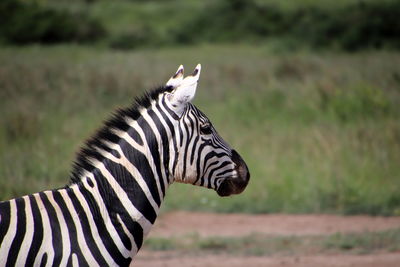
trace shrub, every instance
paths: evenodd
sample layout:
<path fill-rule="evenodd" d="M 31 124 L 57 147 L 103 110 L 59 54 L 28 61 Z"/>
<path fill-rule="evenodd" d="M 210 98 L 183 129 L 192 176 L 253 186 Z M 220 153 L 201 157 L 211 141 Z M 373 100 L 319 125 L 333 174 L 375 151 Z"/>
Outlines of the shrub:
<path fill-rule="evenodd" d="M 350 51 L 366 48 L 380 48 L 384 47 L 400 49 L 400 22 L 398 18 L 400 15 L 400 2 L 396 1 L 370 2 L 364 2 L 362 1 L 356 4 L 345 6 L 341 8 L 328 9 L 316 8 L 302 8 L 292 12 L 290 25 L 289 34 L 316 47 L 335 46 L 342 49 Z"/>
<path fill-rule="evenodd" d="M 159 42 L 161 38 L 157 36 L 151 27 L 145 25 L 136 29 L 126 33 L 121 34 L 111 39 L 110 43 L 110 47 L 114 49 L 118 49 L 123 50 L 131 49 L 139 47 L 148 46 L 154 45 Z"/>
<path fill-rule="evenodd" d="M 400 2 L 387 0 L 378 3 L 370 1 L 346 5 L 342 7 L 325 8 L 317 5 L 313 6 L 309 5 L 287 10 L 277 6 L 261 4 L 253 0 L 225 0 L 212 5 L 206 8 L 175 32 L 176 43 L 192 43 L 201 41 L 216 42 L 246 41 L 264 39 L 268 37 L 275 37 L 294 40 L 298 43 L 304 43 L 317 48 L 333 47 L 350 51 L 366 48 L 385 48 L 400 49 Z"/>
<path fill-rule="evenodd" d="M 96 40 L 105 35 L 104 27 L 97 21 L 88 17 L 84 12 L 75 14 L 42 7 L 35 3 L 27 3 L 11 0 L 2 0 L 0 4 L 0 15 L 4 23 L 0 27 L 0 34 L 4 42 L 14 44 L 43 43 L 47 44 L 63 42 L 87 42 Z"/>
<path fill-rule="evenodd" d="M 206 8 L 190 21 L 184 24 L 183 27 L 176 32 L 176 40 L 180 43 L 190 43 L 201 40 L 206 41 L 224 41 L 257 39 L 272 35 L 282 30 L 284 23 L 284 17 L 281 11 L 274 6 L 262 6 L 253 1 L 239 0 L 225 0 Z"/>

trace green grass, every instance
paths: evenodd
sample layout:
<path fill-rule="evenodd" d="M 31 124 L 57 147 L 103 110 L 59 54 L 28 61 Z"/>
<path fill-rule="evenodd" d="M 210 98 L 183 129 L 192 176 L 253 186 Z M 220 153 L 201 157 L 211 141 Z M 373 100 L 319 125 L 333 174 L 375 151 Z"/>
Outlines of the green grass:
<path fill-rule="evenodd" d="M 323 240 L 323 245 L 325 249 L 332 250 L 350 251 L 354 253 L 363 254 L 367 254 L 376 251 L 398 251 L 400 248 L 400 233 L 399 229 L 390 230 L 379 232 L 368 232 L 361 234 L 335 234 L 328 237 Z"/>
<path fill-rule="evenodd" d="M 128 105 L 134 97 L 146 90 L 165 82 L 181 63 L 190 71 L 199 61 L 203 69 L 195 104 L 208 115 L 221 135 L 241 154 L 248 164 L 251 174 L 250 184 L 242 195 L 221 199 L 211 190 L 174 183 L 168 191 L 163 207 L 164 211 L 175 209 L 260 213 L 269 212 L 311 213 L 322 212 L 349 214 L 360 213 L 391 215 L 400 214 L 400 120 L 400 54 L 396 52 L 314 53 L 309 51 L 279 52 L 273 44 L 255 46 L 243 45 L 208 45 L 120 52 L 81 46 L 55 46 L 51 47 L 31 46 L 18 48 L 2 47 L 0 51 L 0 160 L 0 200 L 51 188 L 62 186 L 68 182 L 70 167 L 76 153 L 85 140 L 94 132 L 116 107 Z"/>
<path fill-rule="evenodd" d="M 187 253 L 213 253 L 215 254 L 224 253 L 236 255 L 255 256 L 287 256 L 300 255 L 314 253 L 337 253 L 368 254 L 378 252 L 389 251 L 391 252 L 400 250 L 400 232 L 397 228 L 389 231 L 340 234 L 339 233 L 327 236 L 322 235 L 310 236 L 281 236 L 252 234 L 242 237 L 201 237 L 195 234 L 185 236 L 169 238 L 159 238 L 151 237 L 145 241 L 144 248 L 149 250 L 158 251 L 174 250 L 175 252 L 180 251 Z"/>

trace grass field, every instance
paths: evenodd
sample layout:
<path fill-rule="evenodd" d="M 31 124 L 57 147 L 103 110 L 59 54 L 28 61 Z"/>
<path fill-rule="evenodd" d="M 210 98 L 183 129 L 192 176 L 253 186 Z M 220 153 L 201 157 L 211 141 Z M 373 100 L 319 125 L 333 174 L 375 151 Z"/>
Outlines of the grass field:
<path fill-rule="evenodd" d="M 153 237 L 146 240 L 145 249 L 157 251 L 184 251 L 185 254 L 197 254 L 206 252 L 215 254 L 222 253 L 227 253 L 232 255 L 257 256 L 291 256 L 300 254 L 315 253 L 315 254 L 334 253 L 370 254 L 374 252 L 391 251 L 399 251 L 399 246 L 400 234 L 398 229 L 388 230 L 389 231 L 342 234 L 303 236 L 278 236 L 258 234 L 252 234 L 241 237 L 201 237 L 195 233 L 190 235 L 168 238 Z"/>
<path fill-rule="evenodd" d="M 94 132 L 116 107 L 125 106 L 145 90 L 164 83 L 181 63 L 189 70 L 199 63 L 204 67 L 195 104 L 208 115 L 221 135 L 241 154 L 248 164 L 251 174 L 250 184 L 243 195 L 222 199 L 210 190 L 177 184 L 171 185 L 162 210 L 178 209 L 257 213 L 266 212 L 280 212 L 301 213 L 305 212 L 362 213 L 391 215 L 400 213 L 400 107 L 400 53 L 372 51 L 353 53 L 338 53 L 302 51 L 284 52 L 273 44 L 254 46 L 242 44 L 238 45 L 206 45 L 187 47 L 139 50 L 127 52 L 113 51 L 101 48 L 69 45 L 47 47 L 35 46 L 19 47 L 1 47 L 0 53 L 0 199 L 6 199 L 24 194 L 65 185 L 68 181 L 72 162 L 83 141 Z"/>

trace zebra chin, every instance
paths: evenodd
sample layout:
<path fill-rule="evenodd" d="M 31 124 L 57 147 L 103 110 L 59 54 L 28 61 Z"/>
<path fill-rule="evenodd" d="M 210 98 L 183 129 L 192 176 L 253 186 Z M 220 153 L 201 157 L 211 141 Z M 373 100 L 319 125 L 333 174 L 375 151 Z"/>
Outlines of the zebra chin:
<path fill-rule="evenodd" d="M 229 196 L 235 194 L 239 194 L 243 192 L 246 187 L 248 183 L 250 178 L 250 174 L 247 166 L 245 162 L 235 150 L 232 150 L 232 160 L 235 165 L 235 170 L 238 176 L 225 178 L 220 185 L 216 191 L 220 197 Z"/>

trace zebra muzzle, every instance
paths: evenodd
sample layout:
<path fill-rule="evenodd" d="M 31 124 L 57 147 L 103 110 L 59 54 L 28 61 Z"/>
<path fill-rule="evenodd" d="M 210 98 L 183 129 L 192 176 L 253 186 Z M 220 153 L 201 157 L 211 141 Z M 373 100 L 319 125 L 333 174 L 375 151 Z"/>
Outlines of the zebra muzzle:
<path fill-rule="evenodd" d="M 250 178 L 250 174 L 247 166 L 245 162 L 235 150 L 232 150 L 232 160 L 235 165 L 235 170 L 238 176 L 230 178 L 226 178 L 220 185 L 217 190 L 218 196 L 228 196 L 234 194 L 239 194 L 243 192 L 246 187 L 248 183 Z"/>

